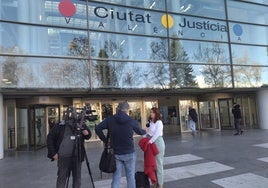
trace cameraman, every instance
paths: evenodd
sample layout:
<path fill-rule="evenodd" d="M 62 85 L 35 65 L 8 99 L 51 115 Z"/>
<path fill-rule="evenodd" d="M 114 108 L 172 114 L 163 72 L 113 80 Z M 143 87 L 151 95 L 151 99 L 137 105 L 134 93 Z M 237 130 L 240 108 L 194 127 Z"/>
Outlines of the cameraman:
<path fill-rule="evenodd" d="M 58 168 L 56 188 L 65 188 L 66 184 L 68 184 L 67 180 L 72 172 L 73 182 L 73 188 L 81 188 L 81 164 L 85 157 L 84 142 L 85 139 L 89 140 L 91 136 L 91 132 L 88 128 L 84 123 L 78 127 L 76 110 L 72 109 L 66 113 L 63 121 L 55 125 L 50 131 L 47 137 L 48 159 L 49 157 L 52 161 L 57 160 L 58 162 Z"/>

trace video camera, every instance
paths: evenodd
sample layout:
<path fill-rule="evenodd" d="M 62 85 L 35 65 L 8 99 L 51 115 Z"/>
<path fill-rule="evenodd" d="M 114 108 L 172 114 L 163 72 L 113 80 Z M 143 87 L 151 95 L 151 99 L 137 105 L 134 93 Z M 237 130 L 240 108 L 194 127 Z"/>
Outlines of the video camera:
<path fill-rule="evenodd" d="M 83 114 L 84 111 L 84 119 L 85 119 L 92 122 L 98 120 L 98 115 L 93 115 L 93 112 L 96 112 L 96 110 L 92 110 L 90 105 L 89 104 L 85 106 L 84 105 L 83 111 L 81 113 Z"/>
<path fill-rule="evenodd" d="M 80 124 L 81 124 L 85 123 L 86 119 L 88 121 L 95 121 L 99 118 L 98 117 L 97 115 L 93 115 L 93 112 L 96 112 L 96 110 L 92 110 L 90 105 L 88 104 L 81 108 L 76 108 L 71 106 L 67 108 L 67 110 L 65 112 L 65 117 L 72 120 L 77 123 Z"/>

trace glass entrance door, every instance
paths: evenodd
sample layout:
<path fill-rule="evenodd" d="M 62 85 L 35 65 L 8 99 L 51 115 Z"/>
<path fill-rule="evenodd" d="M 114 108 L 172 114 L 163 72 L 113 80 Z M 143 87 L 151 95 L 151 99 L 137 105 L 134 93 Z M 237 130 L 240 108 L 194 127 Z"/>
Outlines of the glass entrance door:
<path fill-rule="evenodd" d="M 18 108 L 17 111 L 17 149 L 20 150 L 28 150 L 28 122 L 27 109 L 25 108 Z"/>
<path fill-rule="evenodd" d="M 201 128 L 204 129 L 217 129 L 219 128 L 217 114 L 215 106 L 215 102 L 213 101 L 201 101 L 203 102 L 199 102 L 199 106 L 200 120 Z"/>
<path fill-rule="evenodd" d="M 46 108 L 42 106 L 30 106 L 29 111 L 29 149 L 37 149 L 46 145 Z"/>
<path fill-rule="evenodd" d="M 189 108 L 190 106 L 196 109 L 196 110 L 198 114 L 197 102 L 192 100 L 179 100 L 179 117 L 180 121 L 181 131 L 182 132 L 190 131 L 190 129 L 188 125 L 188 116 Z M 196 125 L 196 129 L 198 129 L 198 122 Z"/>
<path fill-rule="evenodd" d="M 220 119 L 221 129 L 233 129 L 234 125 L 234 120 L 231 112 L 233 101 L 231 98 L 229 99 L 219 99 L 218 104 L 219 102 L 219 109 Z"/>

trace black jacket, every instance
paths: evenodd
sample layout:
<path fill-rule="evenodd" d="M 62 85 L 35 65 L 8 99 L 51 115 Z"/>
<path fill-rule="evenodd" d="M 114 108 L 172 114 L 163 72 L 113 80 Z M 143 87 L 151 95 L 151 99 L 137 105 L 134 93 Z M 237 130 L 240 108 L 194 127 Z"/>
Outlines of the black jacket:
<path fill-rule="evenodd" d="M 70 126 L 69 125 L 64 123 L 65 122 L 61 122 L 57 124 L 52 128 L 47 136 L 47 144 L 48 152 L 47 157 L 51 159 L 53 162 L 53 156 L 58 153 L 59 148 L 61 143 L 63 139 L 65 128 L 66 126 Z M 90 139 L 91 135 L 91 132 L 89 128 L 85 125 L 81 126 L 89 132 L 90 133 L 86 136 L 82 135 L 82 139 L 80 139 L 82 145 L 83 143 L 84 145 L 84 140 L 87 139 L 87 140 Z M 84 153 L 82 149 L 81 157 L 82 161 L 84 158 Z"/>
<path fill-rule="evenodd" d="M 104 129 L 112 128 L 112 136 L 109 137 L 112 139 L 113 145 L 114 153 L 120 155 L 132 153 L 136 150 L 134 150 L 134 145 L 133 136 L 134 132 L 138 134 L 138 135 L 142 135 L 146 134 L 146 131 L 140 127 L 139 123 L 123 112 L 118 112 L 118 113 L 112 116 L 107 118 L 100 123 L 100 124 L 96 126 L 95 131 L 96 133 L 103 142 L 107 142 L 107 139 L 103 132 Z"/>
<path fill-rule="evenodd" d="M 232 112 L 235 119 L 241 119 L 242 117 L 240 107 L 241 106 L 237 104 L 233 107 Z"/>
<path fill-rule="evenodd" d="M 189 110 L 189 115 L 191 119 L 195 122 L 199 121 L 198 120 L 198 118 L 196 110 L 193 108 Z"/>

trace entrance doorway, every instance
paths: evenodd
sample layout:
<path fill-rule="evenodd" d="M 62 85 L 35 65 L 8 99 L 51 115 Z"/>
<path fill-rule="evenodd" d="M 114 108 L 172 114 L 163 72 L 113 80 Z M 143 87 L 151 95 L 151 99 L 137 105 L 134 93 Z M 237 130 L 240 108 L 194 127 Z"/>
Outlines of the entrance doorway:
<path fill-rule="evenodd" d="M 180 126 L 181 132 L 185 132 L 190 131 L 190 129 L 188 125 L 188 120 L 189 120 L 188 116 L 189 108 L 190 106 L 194 108 L 198 111 L 197 108 L 198 110 L 197 106 L 197 102 L 192 100 L 179 100 L 179 112 Z M 196 124 L 196 129 L 200 129 L 198 128 L 199 123 Z"/>
<path fill-rule="evenodd" d="M 45 108 L 41 106 L 30 106 L 29 111 L 29 145 L 30 149 L 37 149 L 44 146 L 46 143 L 46 119 Z"/>
<path fill-rule="evenodd" d="M 219 127 L 218 122 L 217 113 L 214 101 L 201 101 L 203 102 L 199 102 L 199 107 L 200 119 L 200 123 L 201 129 L 218 129 Z"/>
<path fill-rule="evenodd" d="M 35 150 L 44 147 L 46 144 L 46 138 L 50 128 L 56 123 L 59 122 L 60 114 L 59 105 L 42 105 L 38 104 L 40 105 L 30 105 L 27 110 L 27 108 L 18 108 L 17 111 L 17 149 L 22 150 Z"/>
<path fill-rule="evenodd" d="M 229 98 L 225 99 L 220 99 L 218 100 L 219 106 L 219 110 L 221 129 L 233 129 L 234 127 L 234 121 L 231 110 L 232 108 L 233 103 L 233 99 L 232 98 Z"/>

